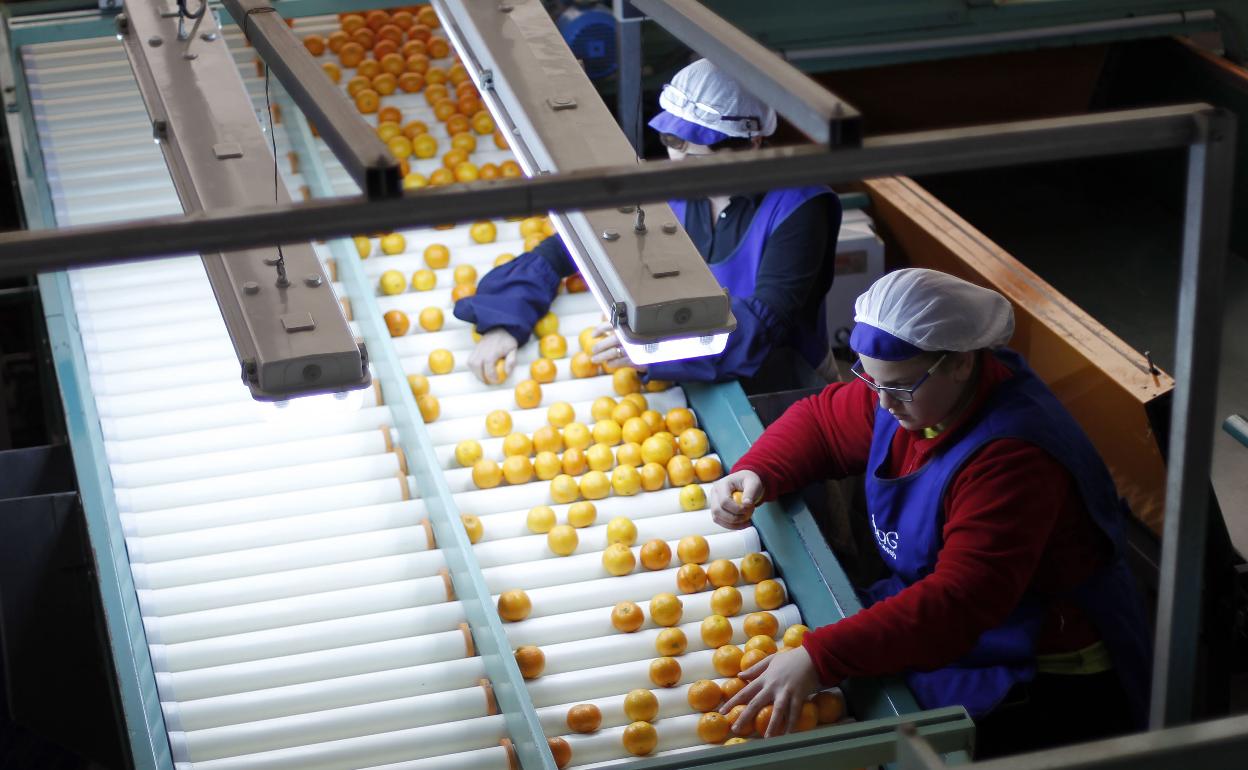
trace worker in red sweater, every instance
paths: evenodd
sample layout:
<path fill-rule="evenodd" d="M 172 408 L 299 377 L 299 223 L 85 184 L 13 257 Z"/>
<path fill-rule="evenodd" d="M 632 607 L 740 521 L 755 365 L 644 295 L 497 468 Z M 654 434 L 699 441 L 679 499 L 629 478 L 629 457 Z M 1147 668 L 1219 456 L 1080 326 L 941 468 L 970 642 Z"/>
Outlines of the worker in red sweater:
<path fill-rule="evenodd" d="M 853 677 L 903 674 L 922 708 L 961 705 L 976 719 L 980 757 L 1079 741 L 1143 727 L 1151 645 L 1140 597 L 1125 562 L 1122 522 L 1126 509 L 1100 456 L 1072 417 L 1017 353 L 1003 347 L 1014 331 L 1013 310 L 1004 296 L 937 271 L 910 268 L 885 275 L 857 300 L 851 344 L 860 357 L 852 370 L 857 377 L 792 405 L 712 490 L 712 512 L 718 523 L 734 529 L 747 526 L 755 506 L 825 478 L 865 475 L 868 517 L 889 576 L 860 591 L 864 610 L 807 634 L 801 648 L 766 658 L 741 674 L 750 683 L 722 707 L 724 714 L 739 703 L 749 704 L 733 726 L 744 732 L 762 706 L 775 703 L 768 735 L 784 733 L 795 724 L 802 702 L 817 690 Z"/>

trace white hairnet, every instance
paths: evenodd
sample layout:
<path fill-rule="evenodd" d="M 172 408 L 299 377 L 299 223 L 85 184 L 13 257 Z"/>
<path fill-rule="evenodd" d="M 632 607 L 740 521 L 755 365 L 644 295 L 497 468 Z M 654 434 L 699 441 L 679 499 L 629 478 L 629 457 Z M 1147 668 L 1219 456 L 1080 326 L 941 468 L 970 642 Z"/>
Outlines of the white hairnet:
<path fill-rule="evenodd" d="M 951 351 L 960 352 L 1004 346 L 1012 336 L 1014 328 L 1013 309 L 1008 300 L 998 292 L 978 286 L 948 274 L 928 269 L 910 268 L 888 273 L 877 281 L 855 301 L 855 319 L 857 323 L 850 341 L 857 353 L 884 360 L 900 360 L 921 351 Z"/>
<path fill-rule="evenodd" d="M 745 138 L 771 135 L 776 129 L 777 119 L 775 111 L 763 102 L 747 92 L 732 78 L 707 59 L 701 59 L 682 69 L 661 91 L 659 103 L 664 110 L 686 121 L 717 131 L 730 137 Z"/>

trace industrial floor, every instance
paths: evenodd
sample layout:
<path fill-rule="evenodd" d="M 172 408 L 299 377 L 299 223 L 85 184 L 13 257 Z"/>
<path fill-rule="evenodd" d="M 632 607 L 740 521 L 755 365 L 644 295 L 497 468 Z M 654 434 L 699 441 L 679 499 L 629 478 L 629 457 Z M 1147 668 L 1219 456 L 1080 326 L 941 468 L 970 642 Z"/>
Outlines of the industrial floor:
<path fill-rule="evenodd" d="M 950 206 L 1140 352 L 1150 350 L 1155 364 L 1173 373 L 1182 211 L 1182 159 L 1171 153 L 1121 159 L 1048 165 L 998 171 L 942 175 L 918 180 Z M 1248 341 L 1242 331 L 1248 328 L 1248 254 L 1233 255 L 1226 267 L 1226 301 L 1211 477 L 1232 541 L 1241 554 L 1248 554 L 1248 449 L 1221 430 L 1221 422 L 1231 413 L 1248 414 Z"/>

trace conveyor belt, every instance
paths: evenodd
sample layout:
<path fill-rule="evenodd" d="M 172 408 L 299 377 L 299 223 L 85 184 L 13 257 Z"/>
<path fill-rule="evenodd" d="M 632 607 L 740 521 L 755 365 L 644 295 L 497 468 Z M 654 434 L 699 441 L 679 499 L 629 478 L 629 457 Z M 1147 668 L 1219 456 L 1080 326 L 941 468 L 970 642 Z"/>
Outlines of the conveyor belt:
<path fill-rule="evenodd" d="M 376 388 L 342 399 L 319 397 L 280 407 L 253 402 L 238 378 L 236 360 L 197 257 L 71 271 L 72 294 L 115 497 L 174 759 L 180 768 L 503 768 L 513 762 L 504 715 L 498 714 L 461 605 L 456 601 L 419 492 L 393 430 L 397 417 Z M 764 551 L 756 530 L 723 531 L 672 487 L 596 500 L 597 520 L 580 530 L 574 553 L 560 558 L 525 523 L 530 508 L 549 504 L 565 523 L 569 504 L 553 504 L 548 480 L 480 489 L 454 456 L 457 442 L 476 438 L 486 457 L 503 463 L 503 439 L 486 431 L 485 414 L 508 411 L 513 431 L 530 434 L 547 423 L 547 407 L 565 401 L 587 426 L 595 399 L 619 396 L 609 375 L 575 378 L 563 357 L 537 408 L 518 409 L 512 390 L 539 356 L 536 339 L 519 350 L 516 371 L 502 387 L 485 386 L 465 370 L 473 331 L 451 315 L 454 267 L 471 264 L 481 276 L 504 254 L 524 250 L 519 223 L 498 221 L 496 241 L 476 244 L 465 224 L 446 230 L 404 231 L 404 252 L 382 256 L 376 242 L 359 268 L 375 284 L 387 269 L 412 275 L 430 244 L 446 245 L 452 257 L 433 290 L 351 300 L 376 303 L 368 312 L 402 310 L 413 320 L 411 332 L 386 341 L 408 374 L 425 374 L 442 412 L 425 430 L 457 509 L 480 518 L 483 533 L 472 551 L 490 593 L 524 589 L 534 605 L 529 618 L 504 626 L 511 646 L 540 645 L 547 659 L 543 675 L 528 682 L 528 695 L 545 734 L 568 741 L 574 767 L 625 760 L 623 694 L 637 688 L 654 689 L 659 701 L 656 755 L 703 747 L 687 692 L 691 682 L 721 677 L 699 630 L 710 610 L 710 589 L 684 595 L 680 627 L 688 641 L 677 686 L 658 688 L 648 674 L 660 629 L 649 616 L 650 597 L 676 590 L 677 557 L 665 568 L 612 577 L 601 564 L 609 520 L 624 515 L 637 527 L 634 557 L 648 540 L 665 540 L 675 555 L 682 536 L 705 536 L 711 561 Z M 109 38 L 27 46 L 23 57 L 57 222 L 63 226 L 180 211 L 119 43 Z M 356 187 L 318 139 L 314 158 L 289 159 L 297 147 L 280 121 L 275 132 L 280 171 L 289 189 L 343 194 Z M 601 316 L 589 294 L 561 293 L 552 307 L 569 347 Z M 427 124 L 445 152 L 450 139 L 421 94 L 397 93 L 382 101 Z M 264 82 L 235 28 L 226 35 L 249 93 L 263 111 Z M 610 625 L 611 609 L 619 601 L 636 601 L 648 617 L 640 631 L 622 635 Z M 567 710 L 578 703 L 594 703 L 603 715 L 600 730 L 584 735 L 569 731 Z M 743 617 L 759 608 L 751 584 L 738 581 L 743 604 L 731 620 L 733 645 L 744 644 Z M 662 414 L 690 403 L 681 387 L 643 394 L 649 408 Z M 484 136 L 471 160 L 497 163 L 510 157 Z M 333 16 L 299 20 L 297 32 L 326 34 L 338 25 Z M 427 333 L 414 320 L 429 306 L 443 310 L 445 326 Z M 803 620 L 795 604 L 773 608 L 780 633 Z M 446 375 L 429 370 L 429 352 L 451 350 L 456 364 Z M 427 175 L 441 164 L 438 158 L 411 161 L 412 170 Z M 318 167 L 315 179 L 297 173 L 308 162 Z"/>

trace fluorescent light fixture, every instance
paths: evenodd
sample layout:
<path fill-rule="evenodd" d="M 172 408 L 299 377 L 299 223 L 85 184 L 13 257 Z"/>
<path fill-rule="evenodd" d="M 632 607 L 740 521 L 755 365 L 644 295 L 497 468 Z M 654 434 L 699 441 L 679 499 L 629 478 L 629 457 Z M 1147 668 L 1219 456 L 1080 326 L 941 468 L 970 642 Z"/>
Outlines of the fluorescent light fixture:
<path fill-rule="evenodd" d="M 314 395 L 261 404 L 262 413 L 266 421 L 277 423 L 288 422 L 302 422 L 359 411 L 363 405 L 363 390 L 353 390 L 338 393 Z"/>
<path fill-rule="evenodd" d="M 716 335 L 670 339 L 642 344 L 631 343 L 620 335 L 621 346 L 628 357 L 634 364 L 646 365 L 668 361 L 686 359 L 721 354 L 725 348 L 730 333 L 714 334 Z"/>
<path fill-rule="evenodd" d="M 486 4 L 431 0 L 443 28 L 527 176 L 586 171 L 613 164 L 624 165 L 637 162 L 637 156 L 545 11 L 536 3 L 510 5 L 506 14 Z M 635 364 L 650 363 L 720 353 L 736 324 L 729 299 L 666 203 L 644 203 L 644 219 L 636 207 L 602 210 L 549 212 L 551 220 L 580 273 Z"/>

